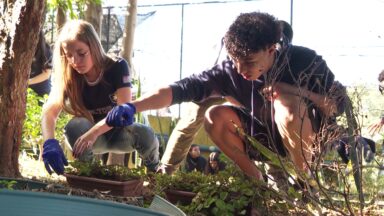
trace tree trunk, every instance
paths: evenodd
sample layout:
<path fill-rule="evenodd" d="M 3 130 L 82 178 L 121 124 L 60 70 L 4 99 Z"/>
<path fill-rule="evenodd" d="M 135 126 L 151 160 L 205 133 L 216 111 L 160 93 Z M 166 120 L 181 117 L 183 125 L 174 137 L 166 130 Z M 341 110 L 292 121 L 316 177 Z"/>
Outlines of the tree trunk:
<path fill-rule="evenodd" d="M 84 19 L 89 22 L 93 25 L 95 30 L 98 34 L 100 37 L 101 31 L 101 26 L 102 12 L 102 8 L 101 4 L 97 4 L 92 1 L 93 2 L 89 2 L 86 6 L 85 17 Z"/>
<path fill-rule="evenodd" d="M 125 27 L 123 41 L 123 47 L 122 51 L 121 56 L 127 60 L 129 64 L 131 69 L 132 75 L 134 75 L 134 69 L 132 61 L 133 47 L 135 29 L 136 25 L 137 9 L 137 0 L 129 0 L 128 4 L 128 11 L 127 15 L 125 19 Z"/>
<path fill-rule="evenodd" d="M 0 176 L 15 177 L 20 176 L 18 163 L 19 149 L 21 143 L 23 122 L 25 118 L 27 83 L 29 75 L 32 61 L 38 41 L 38 35 L 42 26 L 43 17 L 45 5 L 45 1 L 27 0 L 9 0 L 0 2 L 0 64 Z"/>
<path fill-rule="evenodd" d="M 61 7 L 59 7 L 57 8 L 56 21 L 56 28 L 59 32 L 61 28 L 62 28 L 66 21 L 66 10 Z"/>

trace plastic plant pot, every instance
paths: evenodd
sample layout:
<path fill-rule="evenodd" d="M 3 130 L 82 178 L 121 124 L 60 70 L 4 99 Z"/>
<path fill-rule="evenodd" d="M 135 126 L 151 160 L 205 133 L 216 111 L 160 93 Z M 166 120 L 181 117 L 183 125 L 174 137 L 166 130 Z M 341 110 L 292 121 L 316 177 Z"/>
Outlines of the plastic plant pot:
<path fill-rule="evenodd" d="M 134 179 L 126 181 L 117 181 L 88 177 L 73 175 L 69 174 L 65 174 L 68 183 L 71 187 L 78 188 L 90 191 L 96 189 L 100 191 L 108 191 L 112 195 L 118 196 L 133 197 L 141 196 L 143 187 L 143 179 Z"/>
<path fill-rule="evenodd" d="M 196 195 L 196 193 L 187 191 L 169 189 L 164 191 L 166 196 L 166 199 L 172 203 L 175 204 L 179 203 L 182 205 L 189 205 L 192 201 L 193 199 Z"/>

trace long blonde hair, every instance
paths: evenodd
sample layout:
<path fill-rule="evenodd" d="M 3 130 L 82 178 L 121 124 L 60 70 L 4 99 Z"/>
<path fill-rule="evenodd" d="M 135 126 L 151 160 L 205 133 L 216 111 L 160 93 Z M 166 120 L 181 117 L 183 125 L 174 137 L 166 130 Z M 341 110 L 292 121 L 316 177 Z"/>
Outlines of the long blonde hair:
<path fill-rule="evenodd" d="M 89 46 L 90 54 L 94 64 L 95 69 L 102 71 L 114 61 L 107 56 L 102 47 L 98 35 L 91 24 L 83 20 L 71 20 L 66 23 L 61 30 L 55 44 L 53 56 L 53 66 L 52 89 L 50 97 L 54 97 L 54 99 L 63 109 L 65 111 L 75 116 L 81 116 L 93 121 L 93 118 L 91 114 L 85 107 L 83 102 L 82 93 L 85 83 L 83 76 L 76 72 L 70 65 L 64 53 L 62 46 L 63 43 L 77 40 L 82 42 Z"/>

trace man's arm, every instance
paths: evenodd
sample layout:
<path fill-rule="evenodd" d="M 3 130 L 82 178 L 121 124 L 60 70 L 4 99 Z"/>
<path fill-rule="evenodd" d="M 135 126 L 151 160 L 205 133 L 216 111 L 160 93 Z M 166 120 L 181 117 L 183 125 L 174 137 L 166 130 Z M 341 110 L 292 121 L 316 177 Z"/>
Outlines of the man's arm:
<path fill-rule="evenodd" d="M 132 102 L 132 103 L 136 108 L 136 112 L 140 112 L 148 110 L 157 109 L 163 108 L 171 105 L 172 101 L 172 90 L 170 86 L 160 88 L 150 92 L 144 95 Z"/>
<path fill-rule="evenodd" d="M 325 95 L 315 93 L 304 88 L 300 88 L 286 83 L 280 82 L 276 82 L 273 88 L 274 93 L 273 93 L 275 98 L 279 95 L 284 94 L 291 94 L 306 98 L 311 101 L 321 110 L 324 115 L 329 116 L 334 116 L 338 111 L 337 106 L 337 102 L 336 100 Z"/>
<path fill-rule="evenodd" d="M 114 107 L 108 114 L 106 120 L 107 125 L 116 127 L 117 126 L 126 126 L 132 124 L 132 117 L 136 112 L 140 112 L 167 107 L 174 104 L 191 101 L 195 101 L 196 102 L 201 101 L 211 96 L 220 96 L 220 89 L 223 83 L 227 83 L 230 81 L 229 77 L 221 67 L 215 66 L 216 67 L 198 74 L 194 74 L 190 76 L 171 84 L 168 86 L 156 89 L 147 93 L 130 103 L 128 103 Z"/>

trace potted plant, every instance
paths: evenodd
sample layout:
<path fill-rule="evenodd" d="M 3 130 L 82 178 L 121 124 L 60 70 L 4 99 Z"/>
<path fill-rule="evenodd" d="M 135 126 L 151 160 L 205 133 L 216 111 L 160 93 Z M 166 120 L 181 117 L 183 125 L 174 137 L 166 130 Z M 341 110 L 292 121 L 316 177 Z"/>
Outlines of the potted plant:
<path fill-rule="evenodd" d="M 199 172 L 190 172 L 188 173 L 179 171 L 172 175 L 166 175 L 160 174 L 156 175 L 155 180 L 155 193 L 163 195 L 168 200 L 172 203 L 175 204 L 187 205 L 191 203 L 193 199 L 199 191 L 199 188 L 203 186 L 208 182 L 210 177 L 203 174 Z"/>
<path fill-rule="evenodd" d="M 225 157 L 220 158 L 227 164 L 225 170 L 213 175 L 206 175 L 199 172 L 195 172 L 187 173 L 179 171 L 172 175 L 156 174 L 154 184 L 154 193 L 165 198 L 172 203 L 177 205 L 180 209 L 188 215 L 261 215 L 261 212 L 267 212 L 273 209 L 280 213 L 287 212 L 287 204 L 276 204 L 275 202 L 280 203 L 281 199 L 275 194 L 270 192 L 267 188 L 268 187 L 265 183 L 248 177 L 241 171 L 239 167 Z"/>
<path fill-rule="evenodd" d="M 182 210 L 192 215 L 196 213 L 203 213 L 209 215 L 252 215 L 249 208 L 253 205 L 255 201 L 262 200 L 257 188 L 259 188 L 257 181 L 254 181 L 246 177 L 239 168 L 227 160 L 227 165 L 226 169 L 214 175 L 211 175 L 209 181 L 204 186 L 200 188 L 199 192 L 190 205 L 183 208 Z"/>
<path fill-rule="evenodd" d="M 118 165 L 102 165 L 98 162 L 87 162 L 75 161 L 70 163 L 70 166 L 66 170 L 65 176 L 69 185 L 75 188 L 80 188 L 85 190 L 92 191 L 96 189 L 100 191 L 107 191 L 109 194 L 117 196 L 129 196 L 133 197 L 142 195 L 142 191 L 145 173 L 144 168 L 138 168 L 130 169 L 126 167 Z"/>
<path fill-rule="evenodd" d="M 264 181 L 260 181 L 246 176 L 242 170 L 232 161 L 223 155 L 222 155 L 221 160 L 226 163 L 225 169 L 215 174 L 207 176 L 203 182 L 195 190 L 197 193 L 190 204 L 185 206 L 180 206 L 178 207 L 188 215 L 270 215 L 272 211 L 274 215 L 284 215 L 288 210 L 288 204 L 281 200 L 280 194 L 271 192 L 268 185 Z"/>
<path fill-rule="evenodd" d="M 119 203 L 118 201 L 111 199 L 96 199 L 81 190 L 78 191 L 58 185 L 51 185 L 47 183 L 20 178 L 16 178 L 0 177 L 0 210 L 3 215 L 28 215 L 32 216 L 49 215 L 78 215 L 91 216 L 111 214 L 114 215 L 168 215 L 161 211 L 144 208 L 139 205 L 130 204 L 129 202 L 125 202 Z M 61 193 L 65 191 L 67 193 Z M 71 206 L 71 208 L 66 207 Z"/>

